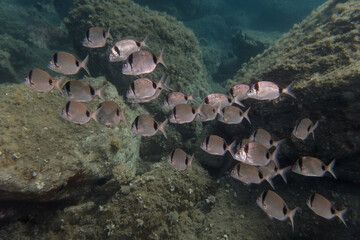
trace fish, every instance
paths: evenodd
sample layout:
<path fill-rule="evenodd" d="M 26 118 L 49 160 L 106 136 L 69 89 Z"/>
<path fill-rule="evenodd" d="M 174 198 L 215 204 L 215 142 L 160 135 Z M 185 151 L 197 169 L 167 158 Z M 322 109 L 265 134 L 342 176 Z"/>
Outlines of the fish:
<path fill-rule="evenodd" d="M 99 123 L 103 124 L 107 127 L 120 125 L 120 121 L 122 120 L 125 122 L 126 126 L 128 126 L 128 122 L 125 115 L 125 110 L 120 109 L 120 108 L 117 103 L 116 103 L 112 101 L 105 101 L 99 104 L 97 109 L 94 113 L 94 120 Z"/>
<path fill-rule="evenodd" d="M 288 217 L 290 219 L 292 227 L 293 232 L 294 230 L 294 217 L 296 212 L 298 208 L 297 207 L 292 210 L 290 210 L 285 202 L 278 194 L 271 190 L 267 190 L 261 193 L 261 194 L 257 199 L 257 204 L 271 219 L 273 218 L 277 219 L 281 221 L 285 221 Z"/>
<path fill-rule="evenodd" d="M 293 86 L 295 82 L 294 81 L 288 85 L 285 89 L 281 89 L 279 86 L 272 82 L 268 81 L 260 81 L 252 85 L 246 94 L 248 98 L 250 98 L 258 100 L 272 100 L 276 99 L 280 97 L 280 95 L 285 94 L 292 96 L 294 98 L 296 98 L 294 94 L 292 93 L 291 89 Z"/>
<path fill-rule="evenodd" d="M 227 106 L 229 106 L 233 104 L 232 98 L 224 94 L 217 93 L 213 93 L 205 97 L 202 102 L 201 105 L 211 105 L 217 109 L 217 113 L 218 111 L 220 113 L 223 108 Z"/>
<path fill-rule="evenodd" d="M 268 149 L 275 147 L 275 148 L 279 145 L 285 141 L 285 139 L 284 139 L 277 141 L 273 140 L 273 139 L 270 134 L 270 133 L 265 130 L 261 128 L 259 128 L 248 138 L 252 141 L 254 141 L 260 143 L 266 147 Z"/>
<path fill-rule="evenodd" d="M 248 113 L 251 107 L 249 107 L 244 113 L 240 108 L 233 106 L 227 106 L 222 109 L 222 113 L 219 118 L 218 120 L 224 123 L 229 124 L 240 124 L 244 118 L 251 124 L 251 122 L 248 116 Z"/>
<path fill-rule="evenodd" d="M 274 161 L 270 161 L 270 162 L 268 165 L 264 166 L 259 166 L 259 169 L 262 173 L 267 175 L 271 178 L 273 178 L 279 175 L 283 178 L 284 182 L 287 183 L 287 180 L 286 175 L 292 168 L 292 166 L 290 166 L 280 169 L 275 165 Z"/>
<path fill-rule="evenodd" d="M 68 101 L 63 109 L 62 108 L 61 116 L 65 119 L 78 125 L 85 124 L 86 124 L 92 119 L 96 120 L 95 119 L 95 115 L 94 114 L 90 112 L 86 105 L 80 102 L 74 101 Z"/>
<path fill-rule="evenodd" d="M 108 38 L 113 39 L 110 33 L 110 27 L 106 32 L 105 28 L 101 27 L 93 27 L 89 28 L 82 43 L 83 46 L 91 48 L 97 48 L 104 47 Z"/>
<path fill-rule="evenodd" d="M 95 97 L 95 96 L 99 96 L 102 100 L 105 100 L 104 91 L 107 86 L 107 85 L 102 86 L 100 89 L 96 90 L 92 87 L 86 82 L 79 80 L 72 80 L 70 81 L 69 81 L 63 86 L 61 94 L 63 97 L 69 100 L 83 102 L 88 102 L 92 101 Z"/>
<path fill-rule="evenodd" d="M 346 208 L 341 210 L 336 210 L 333 204 L 327 199 L 323 196 L 317 193 L 313 193 L 309 198 L 306 203 L 309 208 L 316 214 L 322 217 L 327 219 L 331 219 L 335 217 L 336 215 L 343 223 L 347 228 L 347 225 L 344 219 L 344 215 L 347 211 L 347 209 Z"/>
<path fill-rule="evenodd" d="M 156 69 L 157 65 L 161 63 L 166 69 L 167 67 L 163 59 L 163 55 L 164 47 L 161 52 L 159 57 L 158 57 L 154 54 L 152 52 L 146 51 L 141 50 L 130 54 L 122 68 L 122 73 L 125 75 L 139 75 L 153 72 Z"/>
<path fill-rule="evenodd" d="M 254 166 L 243 163 L 237 163 L 230 173 L 231 177 L 241 181 L 247 185 L 249 185 L 253 183 L 258 184 L 262 183 L 265 179 L 270 185 L 274 190 L 275 188 L 272 181 L 270 176 L 262 173 L 262 171 L 258 168 Z"/>
<path fill-rule="evenodd" d="M 313 139 L 315 139 L 314 130 L 318 127 L 319 121 L 316 121 L 315 125 L 310 119 L 306 118 L 304 118 L 295 126 L 292 133 L 295 137 L 299 139 L 304 140 L 311 134 L 313 135 Z"/>
<path fill-rule="evenodd" d="M 160 94 L 162 89 L 163 89 L 167 91 L 171 91 L 172 89 L 168 86 L 170 78 L 169 76 L 168 76 L 165 81 L 165 74 L 164 74 L 159 82 L 157 83 L 147 78 L 136 79 L 136 80 L 131 83 L 126 95 L 128 99 L 145 99 L 155 95 L 156 91 L 160 88 Z"/>
<path fill-rule="evenodd" d="M 162 132 L 166 139 L 167 139 L 167 135 L 165 131 L 165 128 L 168 123 L 168 119 L 165 119 L 165 121 L 159 125 L 150 115 L 141 115 L 137 116 L 132 124 L 132 131 L 136 134 L 146 137 L 154 136 L 159 130 Z"/>
<path fill-rule="evenodd" d="M 173 109 L 176 105 L 181 104 L 186 104 L 189 102 L 187 101 L 193 100 L 192 94 L 188 96 L 181 92 L 171 92 L 166 95 L 164 100 L 162 104 L 162 108 L 167 109 Z"/>
<path fill-rule="evenodd" d="M 216 135 L 210 135 L 203 141 L 200 147 L 201 147 L 201 149 L 208 153 L 212 155 L 216 155 L 223 156 L 228 150 L 232 155 L 232 150 L 235 145 L 236 145 L 236 141 L 234 141 L 229 145 L 228 146 L 224 139 Z"/>
<path fill-rule="evenodd" d="M 279 147 L 275 149 L 273 153 L 270 153 L 267 148 L 260 143 L 255 142 L 251 142 L 244 145 L 233 155 L 234 159 L 235 159 L 241 162 L 256 166 L 266 166 L 271 160 L 274 161 L 275 165 L 279 167 L 279 164 L 277 158 Z"/>
<path fill-rule="evenodd" d="M 325 172 L 329 172 L 336 180 L 337 178 L 333 170 L 333 168 L 335 164 L 335 160 L 333 160 L 330 164 L 326 166 L 320 159 L 312 157 L 306 156 L 304 156 L 297 160 L 293 166 L 292 171 L 298 174 L 305 176 L 320 177 L 324 176 Z"/>
<path fill-rule="evenodd" d="M 142 50 L 140 49 L 144 46 L 148 47 L 147 46 L 146 44 L 147 36 L 143 41 L 139 42 L 135 40 L 131 39 L 126 39 L 116 42 L 116 44 L 112 48 L 109 57 L 109 62 L 114 62 L 125 61 L 132 53 Z"/>
<path fill-rule="evenodd" d="M 28 87 L 36 91 L 41 93 L 45 93 L 50 92 L 55 86 L 61 93 L 62 91 L 61 86 L 64 82 L 66 77 L 62 77 L 62 78 L 58 80 L 54 80 L 50 74 L 45 71 L 36 68 L 31 70 L 25 79 L 25 80 L 24 84 Z"/>
<path fill-rule="evenodd" d="M 185 152 L 182 149 L 176 148 L 171 153 L 168 158 L 168 162 L 172 165 L 171 166 L 177 170 L 182 171 L 186 170 L 189 167 L 191 167 L 194 156 L 194 154 L 189 158 Z"/>
<path fill-rule="evenodd" d="M 218 113 L 216 108 L 210 105 L 204 104 L 206 105 L 200 105 L 199 109 L 199 113 L 196 117 L 196 121 L 197 120 L 204 122 L 210 121 L 215 119 Z"/>
<path fill-rule="evenodd" d="M 242 103 L 241 101 L 246 99 L 248 98 L 247 93 L 250 88 L 249 85 L 245 84 L 237 84 L 230 88 L 229 93 L 229 94 L 235 103 L 243 107 L 245 107 Z"/>
<path fill-rule="evenodd" d="M 150 102 L 155 99 L 159 97 L 162 91 L 162 89 L 160 88 L 158 88 L 155 93 L 155 94 L 149 97 L 143 98 L 129 98 L 128 97 L 127 102 L 132 103 L 141 103 Z"/>
<path fill-rule="evenodd" d="M 191 105 L 187 104 L 178 104 L 172 109 L 172 113 L 170 117 L 169 116 L 169 121 L 172 123 L 182 124 L 187 123 L 189 123 L 195 120 L 196 117 L 199 112 L 199 108 L 197 109 L 193 108 Z"/>
<path fill-rule="evenodd" d="M 77 59 L 76 57 L 69 53 L 65 52 L 56 52 L 52 57 L 51 61 L 49 61 L 48 68 L 55 72 L 60 73 L 66 75 L 73 75 L 77 74 L 80 70 L 82 67 L 90 77 L 90 73 L 87 66 L 89 58 L 88 54 L 82 62 Z"/>

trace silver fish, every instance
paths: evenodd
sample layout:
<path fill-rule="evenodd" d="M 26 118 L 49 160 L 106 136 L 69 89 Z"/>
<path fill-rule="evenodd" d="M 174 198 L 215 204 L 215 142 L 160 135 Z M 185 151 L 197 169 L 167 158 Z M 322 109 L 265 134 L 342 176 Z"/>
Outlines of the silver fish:
<path fill-rule="evenodd" d="M 329 172 L 336 180 L 337 178 L 333 170 L 333 168 L 335 164 L 335 160 L 333 160 L 330 164 L 326 166 L 320 159 L 312 157 L 306 156 L 304 156 L 297 160 L 292 169 L 292 171 L 298 174 L 305 176 L 322 177 L 327 172 Z"/>
<path fill-rule="evenodd" d="M 272 181 L 270 176 L 262 173 L 257 167 L 243 163 L 237 163 L 234 168 L 231 172 L 230 175 L 234 178 L 241 181 L 247 185 L 249 185 L 253 183 L 255 184 L 259 184 L 263 182 L 265 180 L 270 184 L 273 189 L 275 189 L 275 188 Z"/>
<path fill-rule="evenodd" d="M 345 214 L 347 210 L 346 208 L 342 210 L 336 210 L 333 204 L 327 199 L 321 195 L 316 193 L 315 193 L 311 195 L 307 201 L 307 206 L 316 214 L 327 219 L 331 219 L 335 217 L 336 216 L 341 220 L 346 227 L 347 227 L 346 223 L 344 219 L 344 214 Z"/>
<path fill-rule="evenodd" d="M 260 143 L 266 147 L 268 149 L 272 148 L 273 147 L 277 147 L 277 146 L 285 141 L 285 139 L 284 139 L 277 141 L 273 140 L 273 139 L 270 134 L 270 133 L 263 129 L 259 128 L 248 138 L 252 141 L 254 141 Z"/>
<path fill-rule="evenodd" d="M 50 62 L 49 60 L 48 68 L 58 73 L 60 73 L 66 75 L 73 75 L 77 74 L 80 70 L 82 68 L 86 71 L 89 76 L 90 76 L 89 70 L 88 70 L 87 66 L 88 60 L 88 56 L 81 62 L 71 54 L 70 53 L 62 52 L 58 52 L 53 55 L 53 56 Z"/>
<path fill-rule="evenodd" d="M 107 85 L 105 85 L 99 89 L 97 91 L 86 82 L 79 80 L 72 80 L 70 81 L 69 81 L 63 86 L 62 91 L 62 95 L 63 97 L 73 101 L 85 102 L 89 102 L 93 100 L 95 96 L 99 96 L 102 100 L 105 100 L 104 93 L 104 91 Z"/>
<path fill-rule="evenodd" d="M 208 153 L 213 155 L 217 155 L 222 156 L 228 151 L 232 154 L 232 150 L 235 145 L 236 145 L 236 141 L 233 142 L 229 145 L 228 146 L 224 139 L 216 135 L 210 135 L 203 141 L 201 145 L 201 149 Z"/>
<path fill-rule="evenodd" d="M 248 85 L 244 84 L 238 84 L 229 89 L 229 95 L 233 98 L 233 102 L 234 102 L 239 105 L 243 107 L 245 107 L 242 103 L 241 101 L 246 99 L 248 98 L 247 93 L 250 88 Z"/>
<path fill-rule="evenodd" d="M 222 109 L 222 116 L 221 114 L 218 120 L 224 123 L 229 124 L 240 124 L 244 118 L 251 124 L 251 122 L 248 116 L 248 113 L 251 107 L 249 107 L 244 113 L 240 108 L 233 106 L 227 106 Z"/>
<path fill-rule="evenodd" d="M 125 61 L 129 56 L 131 54 L 135 52 L 140 51 L 142 46 L 147 46 L 146 44 L 147 36 L 143 41 L 139 42 L 132 39 L 125 39 L 117 42 L 111 50 L 109 57 L 109 62 L 114 62 Z"/>
<path fill-rule="evenodd" d="M 89 111 L 89 110 L 83 103 L 75 101 L 68 101 L 65 106 L 62 110 L 61 117 L 69 121 L 79 125 L 82 124 L 87 124 L 91 119 L 95 119 L 95 118 L 94 114 Z"/>
<path fill-rule="evenodd" d="M 191 167 L 194 156 L 194 154 L 189 158 L 186 153 L 182 150 L 178 148 L 176 148 L 176 149 L 172 151 L 168 158 L 168 161 L 171 165 L 173 167 L 177 170 L 182 171 L 186 170 L 189 167 Z"/>
<path fill-rule="evenodd" d="M 237 160 L 251 165 L 258 166 L 266 166 L 271 160 L 274 161 L 276 166 L 280 166 L 279 165 L 277 158 L 279 147 L 275 149 L 274 153 L 270 153 L 266 147 L 259 143 L 255 142 L 251 142 L 241 147 L 241 149 L 236 152 L 233 157 Z"/>
<path fill-rule="evenodd" d="M 84 45 L 83 46 L 91 48 L 99 48 L 105 46 L 106 42 L 106 41 L 108 38 L 113 39 L 110 33 L 110 27 L 107 32 L 104 27 L 92 27 L 90 28 L 89 28 L 84 39 L 82 43 Z"/>
<path fill-rule="evenodd" d="M 220 113 L 223 108 L 232 104 L 233 103 L 232 98 L 224 94 L 216 93 L 214 93 L 209 95 L 204 98 L 201 104 L 202 105 L 206 104 L 214 106 L 214 107 L 218 110 L 216 111 Z"/>
<path fill-rule="evenodd" d="M 295 126 L 293 132 L 292 132 L 295 137 L 299 139 L 304 140 L 311 134 L 313 134 L 313 138 L 315 139 L 314 131 L 318 126 L 318 120 L 314 125 L 311 120 L 307 118 L 304 118 Z"/>
<path fill-rule="evenodd" d="M 168 86 L 170 77 L 168 76 L 165 81 L 165 74 L 164 74 L 159 82 L 157 83 L 147 78 L 145 78 L 137 79 L 130 84 L 130 87 L 126 95 L 128 99 L 145 99 L 150 97 L 154 95 L 159 88 L 160 90 L 160 94 L 162 90 L 163 89 L 167 91 L 171 91 L 172 89 Z"/>
<path fill-rule="evenodd" d="M 199 113 L 196 117 L 196 120 L 202 121 L 203 122 L 210 121 L 215 119 L 218 113 L 216 108 L 210 105 L 206 104 L 201 104 L 199 108 Z"/>
<path fill-rule="evenodd" d="M 195 120 L 196 115 L 199 114 L 199 109 L 194 109 L 191 105 L 187 104 L 178 104 L 173 108 L 171 116 L 169 117 L 169 121 L 172 123 L 182 124 L 187 123 L 189 123 Z"/>
<path fill-rule="evenodd" d="M 100 103 L 97 109 L 94 113 L 94 118 L 96 122 L 106 125 L 108 127 L 112 126 L 112 125 L 116 126 L 120 125 L 120 120 L 122 120 L 125 122 L 126 126 L 128 126 L 128 122 L 125 115 L 125 110 L 121 110 L 118 105 L 118 104 L 112 101 L 105 101 L 101 103 Z"/>
<path fill-rule="evenodd" d="M 295 82 L 290 83 L 288 87 L 284 89 L 279 88 L 275 83 L 267 81 L 261 81 L 252 85 L 250 89 L 248 90 L 247 94 L 248 98 L 250 98 L 260 100 L 273 100 L 278 98 L 282 93 L 287 94 L 295 98 L 296 98 L 294 94 L 292 93 L 291 89 L 293 86 Z"/>
<path fill-rule="evenodd" d="M 61 92 L 62 91 L 61 86 L 63 83 L 65 79 L 65 77 L 62 78 L 58 80 L 54 80 L 49 73 L 46 72 L 40 69 L 32 69 L 29 73 L 27 77 L 25 78 L 25 82 L 24 84 L 28 87 L 38 92 L 42 93 L 49 92 L 55 87 Z"/>
<path fill-rule="evenodd" d="M 147 115 L 140 115 L 135 118 L 135 119 L 132 125 L 132 131 L 136 134 L 138 134 L 145 137 L 153 136 L 160 130 L 167 139 L 166 131 L 165 133 L 165 128 L 168 122 L 167 118 L 163 123 L 159 125 L 151 116 Z"/>
<path fill-rule="evenodd" d="M 167 68 L 165 63 L 163 59 L 163 54 L 164 48 L 163 48 L 159 57 L 158 57 L 151 52 L 147 51 L 138 51 L 131 54 L 129 56 L 127 59 L 125 64 L 123 65 L 122 72 L 125 75 L 139 75 L 153 72 L 159 63 L 160 63 L 166 68 Z"/>
<path fill-rule="evenodd" d="M 262 193 L 258 198 L 256 202 L 258 206 L 271 218 L 273 218 L 277 219 L 281 221 L 285 221 L 288 217 L 290 219 L 292 227 L 293 232 L 294 230 L 294 217 L 296 212 L 298 208 L 294 208 L 293 210 L 290 210 L 282 198 L 272 190 L 268 190 L 263 192 Z"/>
<path fill-rule="evenodd" d="M 268 165 L 264 166 L 260 166 L 259 169 L 262 173 L 267 175 L 271 178 L 273 178 L 279 175 L 283 178 L 284 182 L 287 183 L 287 180 L 286 175 L 290 170 L 292 167 L 290 166 L 280 169 L 275 165 L 274 161 L 270 161 L 270 162 Z"/>
<path fill-rule="evenodd" d="M 162 108 L 167 109 L 173 109 L 176 105 L 181 104 L 186 104 L 189 102 L 187 101 L 193 100 L 192 94 L 188 96 L 183 93 L 179 92 L 171 92 L 167 94 L 162 104 Z"/>
<path fill-rule="evenodd" d="M 144 98 L 128 98 L 127 101 L 131 103 L 141 103 L 150 102 L 155 99 L 159 97 L 162 91 L 162 89 L 160 88 L 158 88 L 153 96 L 148 97 Z"/>

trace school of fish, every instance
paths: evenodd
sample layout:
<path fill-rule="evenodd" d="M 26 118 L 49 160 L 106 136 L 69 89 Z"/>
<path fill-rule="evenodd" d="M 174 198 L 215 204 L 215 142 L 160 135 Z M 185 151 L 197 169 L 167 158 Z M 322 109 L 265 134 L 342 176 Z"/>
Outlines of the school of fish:
<path fill-rule="evenodd" d="M 295 82 L 291 82 L 286 88 L 280 88 L 277 84 L 267 81 L 260 81 L 251 85 L 239 84 L 231 87 L 228 94 L 213 93 L 205 97 L 196 109 L 189 101 L 196 101 L 193 96 L 173 90 L 170 86 L 170 76 L 163 75 L 161 79 L 156 82 L 148 78 L 139 78 L 130 83 L 126 96 L 128 103 L 147 103 L 159 97 L 164 89 L 167 93 L 161 107 L 171 111 L 170 117 L 159 124 L 151 115 L 138 115 L 131 125 L 131 130 L 136 134 L 146 137 L 154 136 L 159 131 L 167 138 L 165 129 L 169 122 L 175 124 L 184 124 L 196 121 L 212 121 L 216 119 L 226 124 L 241 124 L 244 119 L 251 125 L 249 116 L 250 106 L 244 111 L 239 107 L 246 107 L 242 102 L 247 99 L 253 99 L 261 101 L 269 101 L 277 99 L 285 94 L 297 99 L 291 89 Z M 310 156 L 302 156 L 291 166 L 281 168 L 277 156 L 285 139 L 274 140 L 269 132 L 259 127 L 248 139 L 243 139 L 240 145 L 236 140 L 229 144 L 222 138 L 216 135 L 210 135 L 202 142 L 200 149 L 212 155 L 224 156 L 228 151 L 237 163 L 231 171 L 229 175 L 247 185 L 254 184 L 260 184 L 264 181 L 268 182 L 271 187 L 275 189 L 272 179 L 280 175 L 287 184 L 286 174 L 290 171 L 308 177 L 322 177 L 328 172 L 336 179 L 334 171 L 335 159 L 327 165 L 320 159 Z M 64 75 L 58 80 L 54 80 L 50 74 L 43 70 L 36 68 L 31 70 L 25 80 L 26 86 L 40 93 L 51 92 L 55 87 L 60 91 L 60 95 L 68 100 L 61 112 L 61 117 L 75 124 L 87 124 L 91 119 L 107 127 L 118 126 L 122 120 L 125 125 L 129 126 L 125 113 L 114 101 L 107 101 L 104 92 L 106 84 L 99 89 L 95 89 L 86 82 L 81 80 L 71 80 L 66 82 L 66 75 L 75 75 L 83 68 L 90 77 L 90 72 L 87 66 L 89 59 L 88 55 L 81 61 L 72 54 L 65 52 L 55 52 L 49 61 L 48 68 L 55 72 Z M 135 76 L 153 72 L 159 64 L 167 68 L 163 58 L 164 46 L 158 56 L 151 51 L 141 50 L 146 46 L 147 36 L 142 42 L 131 39 L 124 39 L 117 42 L 111 49 L 108 62 L 119 62 L 124 61 L 122 68 L 122 74 Z M 272 190 L 268 190 L 261 193 L 255 203 L 270 217 L 283 221 L 289 218 L 294 232 L 294 218 L 297 207 L 291 210 L 280 196 Z M 318 193 L 314 193 L 306 201 L 307 206 L 317 215 L 327 219 L 331 219 L 337 216 L 346 226 L 344 215 L 347 209 L 337 210 L 329 200 Z M 84 47 L 93 48 L 100 48 L 105 46 L 108 39 L 113 39 L 109 28 L 97 27 L 92 27 L 87 30 L 82 43 Z M 182 149 L 176 148 L 168 155 L 168 162 L 175 170 L 184 171 L 193 165 L 194 153 L 190 157 Z M 315 140 L 314 132 L 319 124 L 318 120 L 314 123 L 308 118 L 303 118 L 295 125 L 291 135 L 304 142 L 311 134 Z M 92 101 L 96 96 L 102 100 L 97 109 L 92 113 L 84 103 Z"/>

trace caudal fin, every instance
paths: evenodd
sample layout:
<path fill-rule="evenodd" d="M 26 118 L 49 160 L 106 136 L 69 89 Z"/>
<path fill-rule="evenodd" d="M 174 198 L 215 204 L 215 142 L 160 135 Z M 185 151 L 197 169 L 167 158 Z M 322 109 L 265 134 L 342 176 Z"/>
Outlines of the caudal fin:
<path fill-rule="evenodd" d="M 160 124 L 159 129 L 163 134 L 167 140 L 167 135 L 165 129 L 165 128 L 168 123 L 168 119 L 167 119 L 162 123 Z"/>
<path fill-rule="evenodd" d="M 344 224 L 347 228 L 347 225 L 344 219 L 344 216 L 347 211 L 347 208 L 344 208 L 346 209 L 336 211 L 335 214 Z"/>
<path fill-rule="evenodd" d="M 278 170 L 278 174 L 282 177 L 285 183 L 287 183 L 287 180 L 286 175 L 292 168 L 292 166 L 289 166 Z"/>
<path fill-rule="evenodd" d="M 292 210 L 288 211 L 287 215 L 289 218 L 291 222 L 293 232 L 294 230 L 294 217 L 298 208 L 297 207 Z"/>
<path fill-rule="evenodd" d="M 125 110 L 123 108 L 120 112 L 120 119 L 122 119 L 125 123 L 125 124 L 128 128 L 129 125 L 125 114 Z"/>
<path fill-rule="evenodd" d="M 284 93 L 289 95 L 296 99 L 296 97 L 292 91 L 291 90 L 291 89 L 295 83 L 295 81 L 294 81 L 288 85 L 285 89 L 282 89 L 281 93 Z"/>
<path fill-rule="evenodd" d="M 188 161 L 186 165 L 188 166 L 186 167 L 192 167 L 192 162 L 194 158 L 194 154 L 192 154 L 192 155 Z"/>
<path fill-rule="evenodd" d="M 161 79 L 159 83 L 160 87 L 165 90 L 168 91 L 174 91 L 169 85 L 170 80 L 170 76 L 166 77 L 166 80 L 165 78 L 165 74 L 164 74 Z"/>
<path fill-rule="evenodd" d="M 61 87 L 65 81 L 66 77 L 67 76 L 63 76 L 61 79 L 54 81 L 54 84 L 57 89 L 61 92 L 62 95 L 63 93 L 63 91 Z"/>
<path fill-rule="evenodd" d="M 89 59 L 89 55 L 87 55 L 83 61 L 81 63 L 80 67 L 81 67 L 86 71 L 89 76 L 91 76 L 91 75 L 87 66 Z"/>
<path fill-rule="evenodd" d="M 277 147 L 278 146 L 285 142 L 286 139 L 280 139 L 282 140 L 274 141 L 273 142 L 273 146 Z"/>
<path fill-rule="evenodd" d="M 278 167 L 279 169 L 280 165 L 278 159 L 277 159 L 279 152 L 280 147 L 276 147 L 273 153 L 272 153 L 270 158 L 271 158 L 270 160 L 274 161 L 274 162 L 277 168 Z"/>
<path fill-rule="evenodd" d="M 273 189 L 275 189 L 272 179 L 269 175 L 263 174 L 264 178 L 270 185 Z"/>
<path fill-rule="evenodd" d="M 238 98 L 239 97 L 234 97 L 233 100 L 234 103 L 242 107 L 246 107 L 245 106 Z"/>
<path fill-rule="evenodd" d="M 166 68 L 167 68 L 167 67 L 163 59 L 163 55 L 164 49 L 166 47 L 163 47 L 161 51 L 160 55 L 157 59 L 157 64 L 160 63 Z"/>
<path fill-rule="evenodd" d="M 107 84 L 106 84 L 99 89 L 95 91 L 95 95 L 99 96 L 104 102 L 106 100 L 104 95 L 104 91 L 107 86 Z"/>
<path fill-rule="evenodd" d="M 335 164 L 335 159 L 326 167 L 326 171 L 328 171 L 336 180 L 337 178 L 333 169 Z"/>
<path fill-rule="evenodd" d="M 106 36 L 105 38 L 108 38 L 113 39 L 113 38 L 110 32 L 110 26 L 106 34 Z"/>
<path fill-rule="evenodd" d="M 310 135 L 312 132 L 313 138 L 315 141 L 315 137 L 314 132 L 317 127 L 318 127 L 319 123 L 319 121 L 315 121 L 317 122 L 310 128 L 309 133 Z"/>
<path fill-rule="evenodd" d="M 243 112 L 241 116 L 244 118 L 251 124 L 251 122 L 248 116 L 249 110 L 251 109 L 251 105 L 245 112 Z"/>

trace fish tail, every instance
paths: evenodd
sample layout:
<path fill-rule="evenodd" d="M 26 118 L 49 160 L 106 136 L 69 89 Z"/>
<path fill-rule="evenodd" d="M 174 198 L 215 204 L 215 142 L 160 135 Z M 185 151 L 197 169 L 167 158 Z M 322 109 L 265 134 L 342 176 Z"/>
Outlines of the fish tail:
<path fill-rule="evenodd" d="M 335 158 L 326 168 L 326 172 L 327 170 L 336 180 L 337 178 L 333 169 L 335 164 L 335 160 L 336 162 Z"/>
<path fill-rule="evenodd" d="M 290 83 L 286 88 L 281 90 L 281 93 L 284 93 L 289 95 L 296 99 L 296 97 L 292 91 L 291 90 L 291 89 L 295 83 L 295 81 L 294 81 Z"/>
<path fill-rule="evenodd" d="M 125 109 L 122 109 L 120 112 L 120 118 L 124 121 L 126 126 L 128 127 L 129 126 L 125 113 Z"/>
<path fill-rule="evenodd" d="M 273 147 L 274 146 L 276 147 L 282 144 L 287 140 L 285 138 L 277 141 L 274 141 Z"/>
<path fill-rule="evenodd" d="M 248 116 L 249 110 L 251 109 L 251 105 L 246 111 L 242 113 L 242 117 L 245 118 L 251 125 L 251 122 Z"/>
<path fill-rule="evenodd" d="M 264 178 L 270 185 L 274 190 L 275 188 L 275 187 L 271 178 L 269 175 L 264 174 Z"/>
<path fill-rule="evenodd" d="M 309 135 L 311 132 L 313 136 L 314 141 L 315 139 L 315 137 L 314 132 L 318 126 L 319 125 L 319 121 L 316 121 L 316 122 L 311 128 L 309 131 Z"/>
<path fill-rule="evenodd" d="M 245 106 L 238 98 L 239 97 L 234 97 L 233 100 L 234 103 L 242 107 L 246 107 Z"/>
<path fill-rule="evenodd" d="M 192 167 L 192 162 L 194 158 L 194 154 L 193 153 L 189 160 L 187 164 L 188 167 Z"/>
<path fill-rule="evenodd" d="M 276 147 L 274 151 L 271 155 L 271 160 L 274 161 L 275 165 L 279 168 L 280 166 L 279 162 L 277 157 L 278 157 L 280 147 Z"/>
<path fill-rule="evenodd" d="M 288 211 L 287 215 L 289 218 L 291 222 L 293 232 L 294 230 L 294 217 L 296 213 L 296 212 L 298 209 L 298 207 L 297 207 L 292 210 Z"/>
<path fill-rule="evenodd" d="M 95 95 L 97 95 L 104 101 L 106 100 L 104 94 L 104 92 L 107 86 L 107 84 L 106 84 L 99 89 L 95 91 Z"/>
<path fill-rule="evenodd" d="M 148 35 L 143 39 L 144 40 L 140 42 L 141 47 L 142 46 L 146 46 L 145 47 L 149 48 L 146 44 L 147 38 L 148 40 Z"/>
<path fill-rule="evenodd" d="M 65 81 L 66 77 L 67 76 L 63 76 L 63 77 L 56 81 L 54 81 L 54 83 L 55 87 L 59 90 L 61 94 L 64 94 L 62 89 L 61 87 Z"/>
<path fill-rule="evenodd" d="M 81 67 L 86 71 L 89 76 L 91 76 L 91 75 L 87 66 L 89 59 L 89 55 L 87 55 L 83 61 L 81 63 L 80 67 Z"/>
<path fill-rule="evenodd" d="M 194 96 L 191 95 L 187 96 L 188 101 L 195 100 L 193 101 L 197 101 L 192 97 Z"/>
<path fill-rule="evenodd" d="M 97 116 L 100 109 L 98 109 L 95 111 L 90 113 L 90 121 L 92 119 L 98 123 L 99 123 L 98 118 Z"/>
<path fill-rule="evenodd" d="M 107 33 L 106 34 L 106 38 L 108 38 L 113 39 L 113 38 L 110 32 L 110 28 L 109 26 Z"/>
<path fill-rule="evenodd" d="M 167 139 L 167 135 L 165 129 L 165 128 L 168 123 L 168 119 L 167 118 L 164 122 L 159 125 L 159 130 L 162 132 L 166 139 Z"/>
<path fill-rule="evenodd" d="M 287 183 L 287 179 L 286 175 L 292 168 L 292 166 L 289 166 L 278 170 L 278 174 L 282 177 L 285 183 Z"/>
<path fill-rule="evenodd" d="M 165 80 L 165 75 L 164 73 L 160 81 L 160 85 L 164 90 L 169 91 L 175 91 L 169 86 L 170 80 L 170 76 L 166 77 L 166 78 Z"/>
<path fill-rule="evenodd" d="M 335 214 L 344 224 L 347 228 L 347 225 L 344 219 L 344 216 L 347 211 L 347 208 L 344 208 L 346 209 L 336 211 Z"/>
<path fill-rule="evenodd" d="M 233 154 L 233 149 L 236 145 L 237 141 L 235 139 L 231 144 L 227 146 L 226 151 L 228 151 L 232 156 Z"/>
<path fill-rule="evenodd" d="M 166 68 L 167 68 L 167 67 L 163 59 L 163 54 L 165 47 L 163 47 L 161 51 L 160 55 L 157 60 L 157 64 L 160 63 Z"/>

